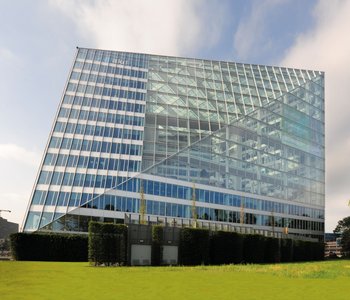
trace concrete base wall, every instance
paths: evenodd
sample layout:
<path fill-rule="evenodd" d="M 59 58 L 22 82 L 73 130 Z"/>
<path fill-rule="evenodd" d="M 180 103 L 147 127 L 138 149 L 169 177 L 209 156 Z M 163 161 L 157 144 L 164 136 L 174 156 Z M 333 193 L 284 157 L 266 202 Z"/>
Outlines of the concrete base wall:
<path fill-rule="evenodd" d="M 132 244 L 131 247 L 131 252 L 130 263 L 132 266 L 136 266 L 151 265 L 151 245 Z"/>
<path fill-rule="evenodd" d="M 176 265 L 178 262 L 178 246 L 163 246 L 163 257 L 162 264 L 167 265 Z"/>

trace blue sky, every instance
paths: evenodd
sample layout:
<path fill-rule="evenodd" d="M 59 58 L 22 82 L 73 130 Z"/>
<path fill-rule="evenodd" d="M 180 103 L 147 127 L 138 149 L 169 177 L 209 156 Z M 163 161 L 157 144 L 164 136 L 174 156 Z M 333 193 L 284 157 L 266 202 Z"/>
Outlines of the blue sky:
<path fill-rule="evenodd" d="M 347 90 L 350 80 L 350 36 L 348 30 L 350 26 L 350 0 L 231 0 L 152 0 L 148 1 L 138 0 L 54 0 L 18 1 L 0 0 L 0 187 L 0 209 L 9 209 L 13 211 L 2 215 L 12 221 L 21 223 L 62 92 L 77 46 L 170 55 L 176 55 L 242 62 L 279 65 L 322 70 L 326 72 L 326 147 L 327 151 L 326 216 L 326 229 L 332 231 L 339 219 L 350 214 L 350 207 L 346 207 L 350 194 L 350 129 L 349 125 L 350 103 Z"/>

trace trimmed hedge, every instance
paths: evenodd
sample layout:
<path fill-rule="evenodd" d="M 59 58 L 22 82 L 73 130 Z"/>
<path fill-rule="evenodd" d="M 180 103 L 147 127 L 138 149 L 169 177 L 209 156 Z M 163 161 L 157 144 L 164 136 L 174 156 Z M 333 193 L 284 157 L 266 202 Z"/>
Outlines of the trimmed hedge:
<path fill-rule="evenodd" d="M 320 242 L 314 242 L 286 239 L 269 238 L 259 235 L 244 235 L 232 232 L 217 231 L 211 233 L 206 229 L 184 228 L 180 232 L 179 249 L 179 264 L 188 265 L 242 263 L 267 263 L 324 260 L 324 244 Z M 45 233 L 15 233 L 10 236 L 12 256 L 15 260 L 48 261 L 89 261 L 96 265 L 127 264 L 127 240 L 128 230 L 127 226 L 119 224 L 90 222 L 89 227 L 89 236 L 84 235 Z M 162 261 L 163 226 L 152 226 L 152 250 L 151 263 L 155 266 L 161 265 Z"/>
<path fill-rule="evenodd" d="M 293 260 L 293 240 L 291 239 L 281 239 L 280 246 L 281 258 L 281 262 L 292 262 Z"/>
<path fill-rule="evenodd" d="M 322 242 L 317 242 L 319 243 L 313 243 L 313 260 L 317 261 L 324 260 L 325 246 L 326 245 Z"/>
<path fill-rule="evenodd" d="M 243 255 L 245 263 L 262 263 L 264 262 L 265 250 L 265 237 L 261 235 L 251 235 L 247 234 L 249 235 L 244 235 L 244 244 L 243 249 L 244 255 Z"/>
<path fill-rule="evenodd" d="M 209 230 L 204 229 L 188 228 L 183 228 L 180 235 L 180 239 L 179 260 L 180 264 L 187 265 L 200 265 L 209 263 Z"/>
<path fill-rule="evenodd" d="M 163 231 L 163 227 L 159 225 L 154 225 L 152 228 L 152 241 L 151 260 L 151 265 L 156 266 L 157 266 L 161 265 L 163 256 L 162 249 Z"/>
<path fill-rule="evenodd" d="M 280 247 L 280 240 L 276 238 L 269 237 L 265 237 L 265 247 L 264 258 L 264 262 L 269 263 L 275 263 L 280 262 L 281 258 Z"/>
<path fill-rule="evenodd" d="M 89 225 L 88 248 L 88 255 L 90 263 L 93 263 L 95 266 L 103 264 L 108 266 L 116 264 L 125 265 L 127 262 L 127 236 L 128 230 L 126 225 L 120 224 L 106 223 L 94 222 L 90 222 Z"/>
<path fill-rule="evenodd" d="M 10 236 L 11 246 L 11 251 L 12 255 L 15 260 L 42 261 L 88 261 L 88 239 L 86 235 L 61 234 L 31 233 L 15 233 Z"/>
<path fill-rule="evenodd" d="M 210 263 L 218 265 L 222 264 L 241 263 L 243 259 L 243 236 L 237 233 L 233 232 L 217 231 L 211 236 L 210 241 Z"/>
<path fill-rule="evenodd" d="M 320 242 L 314 242 L 295 240 L 297 241 L 293 241 L 293 261 L 311 261 L 324 260 L 324 244 Z"/>
<path fill-rule="evenodd" d="M 296 240 L 294 241 L 293 242 L 293 261 L 297 262 L 302 261 L 306 261 L 308 260 L 306 256 L 307 256 L 307 250 L 305 247 L 305 243 L 304 241 Z"/>
<path fill-rule="evenodd" d="M 232 232 L 219 231 L 213 232 L 210 238 L 209 251 L 208 248 L 209 232 L 203 229 L 185 228 L 181 231 L 179 254 L 179 263 L 185 265 L 190 265 L 211 264 L 215 265 L 246 262 L 247 263 L 271 263 L 301 261 L 323 260 L 324 247 L 324 243 L 285 239 L 280 239 L 258 235 L 244 235 Z"/>

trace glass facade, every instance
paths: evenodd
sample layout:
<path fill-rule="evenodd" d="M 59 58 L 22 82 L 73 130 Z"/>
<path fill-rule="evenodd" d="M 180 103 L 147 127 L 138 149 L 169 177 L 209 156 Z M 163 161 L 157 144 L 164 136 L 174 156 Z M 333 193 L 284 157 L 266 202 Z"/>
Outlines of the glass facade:
<path fill-rule="evenodd" d="M 287 228 L 290 234 L 323 239 L 324 225 L 325 174 L 324 149 L 324 73 L 314 71 L 227 62 L 86 49 L 79 48 L 54 123 L 24 223 L 24 231 L 49 230 L 86 231 L 89 219 L 121 222 L 126 214 L 138 214 L 140 209 L 140 191 L 143 186 L 147 216 L 190 219 L 194 194 L 198 219 L 214 223 L 229 224 L 282 232 Z"/>

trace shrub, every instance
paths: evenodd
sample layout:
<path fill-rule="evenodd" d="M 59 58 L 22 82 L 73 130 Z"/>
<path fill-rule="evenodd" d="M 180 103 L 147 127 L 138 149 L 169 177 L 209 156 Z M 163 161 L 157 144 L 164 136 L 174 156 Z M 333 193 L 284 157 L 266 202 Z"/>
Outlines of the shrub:
<path fill-rule="evenodd" d="M 242 262 L 243 258 L 243 236 L 237 233 L 231 232 L 219 231 L 214 233 L 211 237 L 210 242 L 210 264 L 223 264 L 238 263 Z"/>
<path fill-rule="evenodd" d="M 328 258 L 328 259 L 333 260 L 334 259 L 335 260 L 340 259 L 336 253 L 332 252 L 330 252 Z"/>
<path fill-rule="evenodd" d="M 306 252 L 307 252 L 305 245 L 305 242 L 300 240 L 294 240 L 293 243 L 293 261 L 297 262 L 302 261 L 307 261 L 307 256 Z"/>
<path fill-rule="evenodd" d="M 306 256 L 306 260 L 311 261 L 311 260 L 313 261 L 324 260 L 324 244 L 319 242 L 305 242 L 305 246 L 307 254 Z"/>
<path fill-rule="evenodd" d="M 314 246 L 317 243 L 306 241 L 303 242 L 304 252 L 304 256 L 303 260 L 306 261 L 310 261 L 314 260 Z"/>
<path fill-rule="evenodd" d="M 88 248 L 89 252 L 89 261 L 95 265 L 103 264 L 107 266 L 117 264 L 126 264 L 127 260 L 127 226 L 121 224 L 90 222 L 89 225 L 89 240 L 88 238 L 89 246 Z"/>
<path fill-rule="evenodd" d="M 186 265 L 194 265 L 209 264 L 209 231 L 204 229 L 188 228 L 182 228 L 180 236 L 180 251 L 179 260 L 181 264 Z"/>
<path fill-rule="evenodd" d="M 247 234 L 249 235 L 244 235 L 244 242 L 243 247 L 244 257 L 244 261 L 248 263 L 263 263 L 264 261 L 265 245 L 265 237 L 261 235 L 253 235 Z"/>
<path fill-rule="evenodd" d="M 162 251 L 163 231 L 163 227 L 159 225 L 156 225 L 152 227 L 152 244 L 151 259 L 151 263 L 153 266 L 157 266 L 161 265 L 162 261 Z"/>
<path fill-rule="evenodd" d="M 264 262 L 269 263 L 275 263 L 280 262 L 281 258 L 280 249 L 280 240 L 276 238 L 268 237 L 266 237 L 265 240 L 265 245 Z"/>
<path fill-rule="evenodd" d="M 10 239 L 11 241 L 11 249 L 12 255 L 15 260 L 44 261 L 87 261 L 88 246 L 87 248 L 88 240 L 87 235 L 60 234 L 32 233 L 16 233 L 11 235 Z"/>
<path fill-rule="evenodd" d="M 323 242 L 314 243 L 317 245 L 315 245 L 314 254 L 314 260 L 322 260 L 326 259 L 324 258 L 325 248 L 325 244 Z"/>
<path fill-rule="evenodd" d="M 293 260 L 293 240 L 289 239 L 282 239 L 280 243 L 281 261 L 282 262 L 292 262 Z"/>

